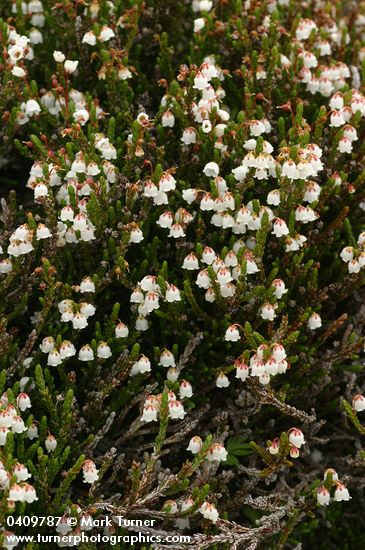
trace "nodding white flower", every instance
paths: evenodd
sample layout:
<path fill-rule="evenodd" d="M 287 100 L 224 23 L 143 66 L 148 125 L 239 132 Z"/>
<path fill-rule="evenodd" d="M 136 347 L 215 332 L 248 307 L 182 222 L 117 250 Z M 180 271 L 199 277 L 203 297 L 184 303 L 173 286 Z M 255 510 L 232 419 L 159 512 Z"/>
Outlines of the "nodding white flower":
<path fill-rule="evenodd" d="M 360 112 L 362 116 L 363 115 L 365 114 L 365 100 L 362 96 L 360 97 L 354 98 L 351 103 L 351 109 L 354 114 L 357 112 Z"/>
<path fill-rule="evenodd" d="M 71 205 L 65 205 L 67 206 L 63 207 L 60 213 L 60 217 L 61 221 L 73 221 L 74 217 L 74 211 Z"/>
<path fill-rule="evenodd" d="M 219 268 L 216 275 L 217 276 L 217 280 L 219 284 L 225 284 L 231 282 L 233 279 L 230 270 L 226 267 L 225 266 Z"/>
<path fill-rule="evenodd" d="M 71 530 L 72 532 L 72 528 L 69 524 L 69 521 L 68 516 L 64 515 L 65 516 L 62 516 L 56 528 L 56 532 L 60 534 L 61 535 L 67 535 Z M 86 520 L 81 520 L 80 524 L 80 528 L 82 529 L 81 525 Z"/>
<path fill-rule="evenodd" d="M 45 446 L 48 453 L 49 453 L 55 450 L 57 446 L 57 441 L 55 437 L 52 435 L 50 434 L 46 437 L 45 442 Z"/>
<path fill-rule="evenodd" d="M 154 404 L 149 404 L 144 407 L 143 412 L 140 420 L 146 422 L 157 421 L 158 407 Z"/>
<path fill-rule="evenodd" d="M 22 392 L 17 396 L 17 404 L 20 410 L 23 412 L 28 408 L 31 408 L 31 402 L 29 397 L 26 393 Z"/>
<path fill-rule="evenodd" d="M 179 376 L 179 372 L 177 368 L 175 367 L 169 367 L 167 373 L 167 380 L 172 381 L 174 382 L 178 380 Z"/>
<path fill-rule="evenodd" d="M 39 223 L 37 227 L 36 234 L 36 238 L 37 240 L 41 240 L 49 238 L 52 236 L 50 231 L 46 225 L 41 223 Z"/>
<path fill-rule="evenodd" d="M 170 237 L 177 238 L 184 237 L 185 235 L 185 233 L 183 227 L 180 223 L 176 223 L 171 226 L 170 231 L 168 236 Z"/>
<path fill-rule="evenodd" d="M 298 179 L 299 175 L 299 172 L 295 163 L 293 160 L 289 159 L 289 160 L 283 163 L 282 169 L 281 176 L 292 180 L 294 179 Z"/>
<path fill-rule="evenodd" d="M 238 262 L 237 256 L 235 252 L 232 250 L 225 255 L 224 262 L 227 267 L 233 267 L 237 266 Z"/>
<path fill-rule="evenodd" d="M 278 299 L 282 298 L 283 295 L 289 291 L 285 288 L 285 284 L 283 280 L 279 279 L 274 279 L 271 284 L 271 286 L 275 289 L 274 294 Z"/>
<path fill-rule="evenodd" d="M 236 360 L 235 362 L 236 370 L 236 378 L 241 380 L 244 381 L 249 377 L 249 368 L 247 364 L 240 360 Z"/>
<path fill-rule="evenodd" d="M 340 153 L 351 153 L 353 149 L 352 142 L 348 137 L 344 136 L 340 139 L 337 149 Z"/>
<path fill-rule="evenodd" d="M 49 336 L 50 337 L 45 337 L 40 345 L 40 348 L 43 353 L 48 353 L 54 349 L 55 345 L 55 341 L 53 337 Z"/>
<path fill-rule="evenodd" d="M 353 141 L 357 141 L 358 139 L 357 131 L 356 130 L 353 126 L 349 125 L 346 125 L 344 128 L 344 136 L 348 138 L 351 142 Z"/>
<path fill-rule="evenodd" d="M 151 364 L 149 359 L 144 355 L 142 355 L 140 359 L 137 361 L 138 369 L 141 374 L 143 374 L 146 372 L 150 372 L 151 370 Z"/>
<path fill-rule="evenodd" d="M 280 190 L 276 189 L 271 191 L 270 191 L 267 196 L 267 204 L 274 205 L 279 205 L 281 200 L 280 197 Z"/>
<path fill-rule="evenodd" d="M 129 243 L 139 244 L 143 239 L 144 241 L 144 236 L 142 231 L 139 227 L 135 227 L 131 230 L 129 238 Z"/>
<path fill-rule="evenodd" d="M 183 419 L 185 415 L 186 414 L 183 406 L 181 402 L 176 400 L 170 400 L 168 404 L 169 414 L 170 418 L 173 419 Z"/>
<path fill-rule="evenodd" d="M 25 111 L 26 115 L 31 116 L 37 115 L 41 112 L 41 108 L 39 104 L 36 100 L 32 99 L 29 99 L 25 104 Z"/>
<path fill-rule="evenodd" d="M 353 409 L 357 412 L 361 412 L 365 410 L 365 398 L 363 395 L 359 394 L 357 395 L 355 395 L 352 401 L 352 405 Z"/>
<path fill-rule="evenodd" d="M 78 173 L 85 173 L 86 171 L 86 163 L 80 158 L 74 160 L 71 166 L 71 171 Z"/>
<path fill-rule="evenodd" d="M 182 196 L 185 201 L 189 204 L 191 204 L 197 199 L 198 195 L 198 191 L 192 188 L 190 188 L 182 191 Z"/>
<path fill-rule="evenodd" d="M 213 443 L 209 449 L 206 457 L 208 461 L 225 461 L 227 460 L 228 452 L 222 444 L 218 443 Z"/>
<path fill-rule="evenodd" d="M 25 430 L 27 431 L 27 435 L 28 439 L 32 440 L 38 437 L 38 428 L 36 424 L 34 423 L 32 423 L 28 429 L 26 427 Z"/>
<path fill-rule="evenodd" d="M 25 465 L 18 463 L 16 463 L 13 468 L 12 472 L 13 474 L 16 478 L 17 482 L 20 482 L 25 481 L 31 477 L 31 475 L 28 471 L 27 467 Z"/>
<path fill-rule="evenodd" d="M 345 120 L 343 116 L 341 111 L 333 111 L 330 117 L 330 127 L 339 127 L 344 125 L 346 121 Z"/>
<path fill-rule="evenodd" d="M 175 360 L 174 356 L 171 351 L 165 348 L 162 352 L 159 359 L 159 363 L 158 364 L 164 367 L 175 367 Z"/>
<path fill-rule="evenodd" d="M 228 377 L 222 372 L 220 372 L 217 377 L 216 380 L 216 386 L 217 388 L 221 388 L 228 387 L 230 384 Z"/>
<path fill-rule="evenodd" d="M 303 200 L 309 203 L 311 203 L 317 201 L 321 192 L 321 187 L 315 182 L 309 182 L 305 190 L 305 193 L 303 197 Z"/>
<path fill-rule="evenodd" d="M 218 176 L 219 174 L 219 167 L 217 163 L 213 162 L 210 162 L 206 164 L 203 170 L 203 173 L 208 177 L 214 178 Z"/>
<path fill-rule="evenodd" d="M 203 444 L 203 443 L 202 439 L 198 436 L 193 436 L 190 440 L 187 450 L 195 454 L 199 453 L 201 451 Z"/>
<path fill-rule="evenodd" d="M 215 293 L 213 288 L 208 288 L 206 291 L 205 296 L 205 300 L 210 303 L 211 303 L 215 302 L 216 298 Z"/>
<path fill-rule="evenodd" d="M 243 164 L 239 166 L 233 169 L 232 168 L 232 173 L 237 181 L 242 182 L 246 177 L 249 170 L 249 168 L 245 165 Z"/>
<path fill-rule="evenodd" d="M 236 341 L 240 340 L 240 335 L 237 325 L 230 325 L 227 329 L 225 335 L 225 340 L 228 341 L 236 342 Z"/>
<path fill-rule="evenodd" d="M 206 519 L 210 519 L 213 523 L 217 522 L 219 515 L 217 510 L 215 506 L 214 505 L 206 501 L 200 506 L 199 511 Z"/>
<path fill-rule="evenodd" d="M 284 359 L 280 361 L 278 361 L 278 373 L 281 374 L 285 373 L 287 371 L 288 365 L 287 361 Z"/>
<path fill-rule="evenodd" d="M 203 249 L 202 256 L 202 262 L 207 263 L 205 264 L 211 265 L 216 258 L 217 257 L 216 254 L 213 249 L 207 246 Z"/>
<path fill-rule="evenodd" d="M 183 132 L 183 136 L 182 134 L 181 141 L 186 145 L 195 144 L 197 139 L 196 132 L 194 128 L 192 127 L 187 127 Z"/>
<path fill-rule="evenodd" d="M 250 133 L 252 136 L 257 137 L 266 132 L 265 123 L 261 120 L 253 120 L 249 122 Z"/>
<path fill-rule="evenodd" d="M 98 470 L 94 462 L 90 460 L 85 460 L 82 470 L 83 472 L 83 482 L 85 483 L 89 483 L 91 484 L 95 482 L 99 479 Z"/>
<path fill-rule="evenodd" d="M 226 298 L 233 297 L 236 291 L 236 288 L 234 284 L 230 283 L 224 283 L 220 285 L 220 292 L 222 297 Z"/>
<path fill-rule="evenodd" d="M 191 383 L 185 380 L 182 380 L 180 384 L 179 391 L 180 400 L 186 397 L 188 398 L 192 397 L 193 393 Z"/>
<path fill-rule="evenodd" d="M 1 410 L 0 413 L 0 426 L 3 427 L 9 428 L 12 426 L 13 420 L 13 416 L 6 410 Z"/>
<path fill-rule="evenodd" d="M 111 357 L 112 355 L 111 349 L 107 343 L 102 341 L 103 342 L 100 342 L 97 348 L 97 357 L 104 359 Z"/>
<path fill-rule="evenodd" d="M 265 369 L 265 371 L 264 375 L 268 374 L 270 378 L 270 376 L 275 376 L 278 372 L 278 364 L 274 357 L 270 357 L 264 365 Z"/>
<path fill-rule="evenodd" d="M 77 68 L 79 61 L 66 60 L 64 63 L 64 67 L 65 71 L 67 74 L 71 74 L 75 72 Z"/>
<path fill-rule="evenodd" d="M 289 453 L 291 458 L 298 458 L 300 454 L 299 451 L 299 450 L 295 445 L 291 445 Z"/>
<path fill-rule="evenodd" d="M 98 39 L 99 41 L 104 42 L 108 41 L 112 38 L 115 37 L 115 34 L 113 30 L 109 27 L 105 25 L 102 26 Z"/>
<path fill-rule="evenodd" d="M 154 291 L 159 289 L 157 282 L 157 277 L 152 275 L 147 275 L 138 283 L 140 288 L 145 292 Z"/>
<path fill-rule="evenodd" d="M 344 484 L 340 483 L 338 483 L 334 494 L 334 500 L 337 501 L 348 501 L 352 498 L 350 495 L 348 490 Z"/>
<path fill-rule="evenodd" d="M 151 181 L 147 181 L 146 183 L 145 181 L 143 195 L 147 197 L 152 197 L 150 198 L 156 197 L 158 193 L 158 189 L 156 185 Z"/>
<path fill-rule="evenodd" d="M 269 303 L 266 303 L 262 306 L 260 314 L 262 318 L 262 319 L 266 320 L 273 321 L 275 317 L 275 306 Z"/>
<path fill-rule="evenodd" d="M 59 352 L 61 356 L 62 359 L 71 357 L 75 355 L 76 354 L 76 350 L 72 342 L 71 342 L 67 340 L 63 340 L 59 348 Z"/>
<path fill-rule="evenodd" d="M 95 291 L 95 285 L 91 277 L 87 276 L 81 281 L 80 286 L 80 293 L 94 293 Z"/>
<path fill-rule="evenodd" d="M 82 212 L 80 212 L 74 216 L 73 221 L 73 228 L 75 231 L 78 230 L 82 231 L 87 229 L 88 223 L 88 218 L 86 214 Z"/>
<path fill-rule="evenodd" d="M 176 400 L 176 396 L 174 392 L 173 391 L 169 391 L 168 394 L 168 401 Z"/>
<path fill-rule="evenodd" d="M 156 223 L 162 228 L 171 228 L 173 224 L 174 219 L 172 213 L 169 211 L 165 211 L 167 212 L 162 213 Z"/>
<path fill-rule="evenodd" d="M 62 52 L 58 51 L 55 50 L 53 53 L 53 57 L 56 62 L 58 63 L 62 63 L 64 62 L 66 58 L 64 54 Z"/>
<path fill-rule="evenodd" d="M 85 109 L 76 109 L 72 115 L 74 120 L 82 126 L 84 126 L 88 121 L 90 117 L 89 112 Z"/>
<path fill-rule="evenodd" d="M 317 503 L 323 506 L 327 506 L 330 502 L 330 493 L 326 487 L 324 486 L 320 486 L 317 490 Z"/>
<path fill-rule="evenodd" d="M 344 106 L 344 98 L 342 93 L 340 92 L 336 92 L 331 98 L 329 104 L 331 109 L 342 109 Z"/>
<path fill-rule="evenodd" d="M 199 269 L 199 263 L 198 259 L 194 253 L 189 253 L 184 259 L 183 263 L 182 268 L 188 270 L 194 270 Z"/>
<path fill-rule="evenodd" d="M 2 274 L 6 274 L 11 272 L 12 270 L 12 263 L 11 259 L 7 258 L 0 261 L 0 273 Z"/>
<path fill-rule="evenodd" d="M 31 503 L 38 500 L 35 489 L 33 486 L 27 483 L 23 483 L 22 485 L 24 502 Z"/>
<path fill-rule="evenodd" d="M 203 90 L 208 87 L 209 81 L 200 71 L 198 71 L 194 79 L 194 83 L 193 87 L 198 90 Z"/>
<path fill-rule="evenodd" d="M 204 18 L 197 18 L 195 19 L 194 20 L 194 32 L 197 33 L 201 31 L 204 27 L 205 26 L 205 22 Z"/>
<path fill-rule="evenodd" d="M 309 328 L 312 330 L 314 330 L 321 327 L 322 325 L 322 323 L 320 315 L 317 313 L 313 313 L 309 318 L 307 323 Z"/>
<path fill-rule="evenodd" d="M 145 299 L 143 305 L 139 307 L 139 312 L 141 312 L 141 307 L 143 312 L 151 313 L 154 309 L 158 309 L 159 307 L 159 296 L 157 292 L 153 291 L 150 291 L 146 293 Z"/>
<path fill-rule="evenodd" d="M 301 430 L 297 428 L 293 428 L 289 430 L 289 442 L 293 445 L 299 449 L 305 442 L 304 437 L 304 436 Z"/>
<path fill-rule="evenodd" d="M 10 501 L 19 502 L 24 502 L 24 493 L 23 488 L 19 485 L 15 483 L 10 488 L 8 500 Z"/>
<path fill-rule="evenodd" d="M 62 363 L 62 359 L 61 355 L 57 349 L 54 349 L 49 353 L 47 361 L 47 365 L 53 366 L 57 366 L 61 364 Z"/>
<path fill-rule="evenodd" d="M 359 273 L 361 269 L 361 265 L 360 263 L 357 259 L 353 259 L 348 262 L 348 270 L 350 274 L 355 273 Z"/>
<path fill-rule="evenodd" d="M 289 234 L 289 230 L 285 221 L 277 217 L 273 225 L 273 229 L 272 233 L 277 237 L 281 237 L 281 236 Z"/>
<path fill-rule="evenodd" d="M 251 376 L 257 376 L 259 377 L 264 375 L 266 371 L 265 370 L 265 366 L 263 362 L 259 360 L 252 360 L 252 357 L 250 361 L 251 371 Z"/>
<path fill-rule="evenodd" d="M 85 344 L 87 345 L 82 346 L 79 351 L 78 358 L 81 361 L 92 361 L 94 358 L 94 353 L 90 345 L 89 344 Z"/>
<path fill-rule="evenodd" d="M 208 272 L 205 268 L 204 270 L 200 271 L 197 276 L 196 283 L 199 288 L 207 289 L 211 287 L 212 285 Z"/>
<path fill-rule="evenodd" d="M 315 55 L 312 53 L 308 51 L 304 51 L 299 53 L 299 57 L 303 59 L 304 65 L 305 68 L 309 69 L 314 68 L 318 66 L 318 61 Z"/>
<path fill-rule="evenodd" d="M 358 261 L 361 267 L 364 267 L 365 265 L 365 251 L 362 251 L 358 257 Z"/>
<path fill-rule="evenodd" d="M 7 436 L 10 430 L 6 427 L 4 426 L 0 426 L 0 446 L 2 446 L 6 444 L 6 442 Z"/>
<path fill-rule="evenodd" d="M 172 284 L 168 284 L 167 289 L 165 296 L 165 300 L 170 303 L 172 302 L 181 301 L 181 297 L 179 289 L 174 285 Z"/>
<path fill-rule="evenodd" d="M 96 309 L 92 304 L 84 302 L 83 302 L 79 304 L 80 310 L 81 313 L 87 318 L 94 315 L 96 311 Z"/>
<path fill-rule="evenodd" d="M 212 197 L 211 193 L 204 193 L 204 194 L 200 202 L 200 209 L 203 211 L 211 211 L 215 209 L 215 203 Z"/>
<path fill-rule="evenodd" d="M 75 312 L 77 313 L 73 314 L 72 320 L 73 328 L 77 330 L 80 330 L 84 328 L 88 325 L 87 317 L 82 313 L 80 312 Z M 64 313 L 61 315 L 63 316 L 66 314 Z"/>
<path fill-rule="evenodd" d="M 168 110 L 163 113 L 161 121 L 163 127 L 173 127 L 175 123 L 175 118 L 173 114 L 170 110 Z"/>
<path fill-rule="evenodd" d="M 286 358 L 286 352 L 284 346 L 280 344 L 274 343 L 276 344 L 273 344 L 271 349 L 272 355 L 275 360 L 276 361 L 280 361 Z"/>
<path fill-rule="evenodd" d="M 72 320 L 74 316 L 74 313 L 72 308 L 71 307 L 67 307 L 62 311 L 61 320 L 63 322 L 67 322 Z"/>
<path fill-rule="evenodd" d="M 96 36 L 94 32 L 93 31 L 89 31 L 85 33 L 82 40 L 82 43 L 85 43 L 92 46 L 96 44 Z"/>
<path fill-rule="evenodd" d="M 280 446 L 280 442 L 278 438 L 275 438 L 271 443 L 271 444 L 268 448 L 269 453 L 273 455 L 274 455 L 278 454 Z"/>
<path fill-rule="evenodd" d="M 201 65 L 200 69 L 202 73 L 207 79 L 211 80 L 212 78 L 216 78 L 218 77 L 218 73 L 217 69 L 213 63 L 207 62 L 206 59 L 202 65 Z"/>
<path fill-rule="evenodd" d="M 115 334 L 116 338 L 123 338 L 127 337 L 129 333 L 129 329 L 128 328 L 123 322 L 119 322 L 117 326 L 116 324 L 115 330 Z"/>
<path fill-rule="evenodd" d="M 34 188 L 34 198 L 36 199 L 42 197 L 48 196 L 48 187 L 43 183 L 37 183 Z"/>

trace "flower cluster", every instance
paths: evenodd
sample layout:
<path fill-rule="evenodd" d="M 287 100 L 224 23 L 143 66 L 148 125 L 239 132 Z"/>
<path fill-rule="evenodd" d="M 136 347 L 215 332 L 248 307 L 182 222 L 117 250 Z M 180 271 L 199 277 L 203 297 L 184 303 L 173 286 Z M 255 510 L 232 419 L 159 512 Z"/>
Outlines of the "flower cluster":
<path fill-rule="evenodd" d="M 291 458 L 298 458 L 300 454 L 299 451 L 300 447 L 305 443 L 304 436 L 301 430 L 297 428 L 292 428 L 288 430 L 289 452 Z M 279 438 L 276 438 L 272 441 L 271 441 L 268 447 L 268 450 L 271 455 L 277 455 L 281 450 L 281 446 Z"/>
<path fill-rule="evenodd" d="M 330 504 L 331 497 L 330 488 L 335 486 L 335 490 L 333 496 L 333 500 L 338 502 L 341 501 L 349 501 L 351 497 L 347 488 L 343 483 L 339 480 L 337 472 L 332 468 L 328 468 L 324 474 L 324 484 L 319 486 L 317 490 L 317 502 L 322 506 L 326 506 Z"/>

